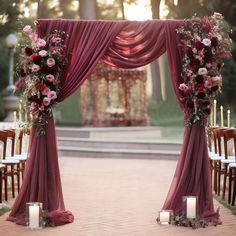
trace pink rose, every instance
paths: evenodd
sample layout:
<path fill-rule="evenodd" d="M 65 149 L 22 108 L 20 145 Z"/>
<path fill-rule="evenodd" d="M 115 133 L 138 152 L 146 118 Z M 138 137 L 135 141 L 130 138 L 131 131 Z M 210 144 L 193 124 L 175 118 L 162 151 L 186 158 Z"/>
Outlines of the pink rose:
<path fill-rule="evenodd" d="M 33 64 L 32 69 L 31 67 L 32 72 L 38 72 L 40 70 L 40 66 L 35 64 Z"/>
<path fill-rule="evenodd" d="M 213 17 L 217 19 L 223 19 L 223 17 L 221 13 L 215 12 L 214 11 Z"/>
<path fill-rule="evenodd" d="M 48 57 L 47 62 L 48 67 L 53 67 L 55 64 L 55 60 L 53 58 L 49 58 Z"/>
<path fill-rule="evenodd" d="M 199 67 L 198 74 L 201 75 L 206 75 L 207 73 L 207 69 L 204 67 L 200 68 Z"/>
<path fill-rule="evenodd" d="M 51 101 L 51 99 L 47 97 L 44 97 L 43 100 L 43 105 L 45 106 L 49 106 Z"/>
<path fill-rule="evenodd" d="M 47 97 L 51 99 L 51 100 L 55 100 L 57 97 L 57 95 L 55 91 L 51 91 L 47 93 Z"/>
<path fill-rule="evenodd" d="M 45 88 L 42 92 L 43 95 L 47 95 L 51 90 L 47 87 L 45 87 Z"/>
<path fill-rule="evenodd" d="M 46 45 L 46 41 L 43 39 L 39 38 L 37 41 L 37 47 L 44 47 Z"/>
<path fill-rule="evenodd" d="M 212 86 L 212 82 L 210 80 L 206 80 L 204 83 L 205 88 L 206 88 L 210 89 Z"/>
<path fill-rule="evenodd" d="M 32 33 L 32 29 L 30 25 L 26 25 L 23 29 L 23 33 L 24 32 L 28 34 Z"/>
<path fill-rule="evenodd" d="M 218 85 L 222 83 L 222 77 L 220 76 L 214 76 L 216 77 L 212 77 L 211 80 L 214 85 Z"/>
<path fill-rule="evenodd" d="M 47 76 L 46 74 L 46 80 L 50 82 L 52 82 L 56 79 L 55 78 L 52 74 L 48 74 Z"/>
<path fill-rule="evenodd" d="M 38 35 L 37 34 L 32 32 L 32 33 L 29 34 L 29 38 L 35 43 L 36 43 L 38 39 Z"/>
<path fill-rule="evenodd" d="M 37 53 L 42 57 L 48 56 L 47 55 L 47 51 L 46 50 L 42 50 Z"/>
<path fill-rule="evenodd" d="M 211 40 L 207 38 L 204 38 L 202 41 L 202 43 L 206 46 L 211 46 Z"/>
<path fill-rule="evenodd" d="M 179 89 L 185 93 L 187 92 L 189 88 L 186 84 L 183 83 L 179 85 Z"/>

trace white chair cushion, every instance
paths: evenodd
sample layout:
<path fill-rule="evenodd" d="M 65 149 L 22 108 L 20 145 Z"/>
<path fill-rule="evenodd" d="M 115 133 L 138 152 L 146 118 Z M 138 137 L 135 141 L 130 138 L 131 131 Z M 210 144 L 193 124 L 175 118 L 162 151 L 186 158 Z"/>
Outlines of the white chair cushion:
<path fill-rule="evenodd" d="M 17 164 L 21 161 L 18 160 L 2 160 L 2 164 Z"/>
<path fill-rule="evenodd" d="M 0 169 L 4 168 L 6 166 L 4 164 L 0 164 Z"/>
<path fill-rule="evenodd" d="M 28 158 L 26 156 L 20 155 L 14 155 L 14 157 L 10 156 L 11 157 L 6 157 L 5 160 L 15 160 L 24 161 Z"/>
<path fill-rule="evenodd" d="M 229 166 L 229 168 L 236 168 L 236 162 L 232 163 L 230 163 Z"/>

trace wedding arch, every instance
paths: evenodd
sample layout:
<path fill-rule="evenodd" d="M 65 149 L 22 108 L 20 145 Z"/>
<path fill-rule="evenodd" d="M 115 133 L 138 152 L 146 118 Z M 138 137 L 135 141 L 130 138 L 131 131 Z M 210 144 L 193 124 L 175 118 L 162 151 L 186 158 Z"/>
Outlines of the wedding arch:
<path fill-rule="evenodd" d="M 65 43 L 69 64 L 68 68 L 62 79 L 60 91 L 57 96 L 57 101 L 61 102 L 74 93 L 91 74 L 99 60 L 103 60 L 108 65 L 120 68 L 134 68 L 143 66 L 153 61 L 166 52 L 167 53 L 173 87 L 180 106 L 187 115 L 191 106 L 186 106 L 183 91 L 178 87 L 182 84 L 187 83 L 182 73 L 183 59 L 186 53 L 180 46 L 181 42 L 180 37 L 176 30 L 185 24 L 183 20 L 156 20 L 140 22 L 134 21 L 116 21 L 64 20 L 39 19 L 36 26 L 38 34 L 42 38 L 56 30 L 63 31 L 68 35 Z M 35 125 L 31 131 L 27 163 L 23 182 L 8 219 L 19 224 L 25 224 L 25 208 L 27 202 L 42 202 L 44 209 L 48 211 L 48 218 L 57 225 L 73 222 L 73 214 L 66 210 L 64 204 L 58 162 L 56 139 L 54 121 L 52 117 L 47 117 L 47 124 L 45 128 L 45 135 L 38 136 Z M 190 126 L 186 126 L 182 148 L 173 180 L 164 205 L 162 209 L 171 209 L 176 213 L 183 213 L 182 196 L 198 196 L 198 210 L 200 218 L 211 221 L 216 224 L 220 223 L 218 212 L 214 211 L 211 181 L 210 166 L 207 147 L 205 129 L 206 122 L 200 119 L 194 121 Z M 194 21 L 189 20 L 189 24 Z"/>

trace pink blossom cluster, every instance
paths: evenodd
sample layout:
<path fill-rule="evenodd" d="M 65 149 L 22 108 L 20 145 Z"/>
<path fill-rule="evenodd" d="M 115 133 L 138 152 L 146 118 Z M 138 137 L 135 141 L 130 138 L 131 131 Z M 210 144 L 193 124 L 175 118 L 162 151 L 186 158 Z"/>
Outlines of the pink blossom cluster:
<path fill-rule="evenodd" d="M 181 42 L 181 46 L 184 52 L 184 56 L 182 64 L 183 70 L 181 76 L 183 81 L 179 86 L 180 93 L 182 102 L 185 107 L 185 111 L 187 119 L 187 123 L 191 124 L 199 120 L 205 120 L 211 111 L 211 106 L 213 98 L 217 93 L 221 91 L 222 81 L 222 77 L 220 74 L 220 70 L 223 65 L 223 59 L 230 56 L 231 42 L 229 35 L 229 29 L 225 28 L 226 27 L 222 20 L 223 16 L 217 12 L 212 17 L 195 18 L 185 21 L 184 25 L 177 30 L 177 32 L 180 36 Z"/>
<path fill-rule="evenodd" d="M 51 111 L 51 106 L 55 104 L 60 88 L 60 80 L 64 70 L 67 63 L 65 52 L 65 47 L 63 43 L 63 33 L 56 31 L 45 38 L 40 38 L 38 34 L 33 30 L 31 26 L 27 25 L 22 29 L 26 37 L 30 42 L 28 45 L 23 47 L 23 54 L 17 66 L 17 73 L 19 77 L 18 81 L 16 83 L 16 88 L 22 91 L 22 95 L 26 101 L 28 108 L 29 113 L 37 120 L 38 117 L 43 114 L 49 114 Z"/>

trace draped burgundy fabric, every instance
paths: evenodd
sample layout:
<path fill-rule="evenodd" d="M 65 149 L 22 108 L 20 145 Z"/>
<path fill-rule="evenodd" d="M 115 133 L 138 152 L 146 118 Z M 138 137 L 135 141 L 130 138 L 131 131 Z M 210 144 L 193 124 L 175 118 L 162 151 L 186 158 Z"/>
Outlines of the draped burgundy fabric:
<path fill-rule="evenodd" d="M 61 90 L 58 96 L 58 102 L 62 101 L 74 93 L 89 76 L 100 59 L 108 64 L 120 68 L 135 68 L 148 64 L 160 56 L 165 52 L 167 52 L 171 75 L 172 82 L 176 96 L 183 110 L 178 87 L 181 82 L 181 71 L 182 53 L 178 46 L 179 39 L 175 29 L 183 24 L 183 21 L 168 20 L 166 21 L 157 20 L 140 22 L 132 21 L 100 21 L 56 20 L 46 20 L 42 19 L 37 21 L 37 31 L 42 38 L 55 30 L 64 31 L 69 35 L 66 40 L 67 50 L 67 54 L 70 61 L 67 72 L 62 80 L 62 85 Z M 33 201 L 38 201 L 43 202 L 45 209 L 49 211 L 49 218 L 57 225 L 73 221 L 73 215 L 69 212 L 65 211 L 61 186 L 57 155 L 54 124 L 51 117 L 46 129 L 46 135 L 38 137 L 35 132 L 35 126 L 31 133 L 31 141 L 29 149 L 26 172 L 22 186 L 8 219 L 20 223 L 24 222 L 25 206 L 26 202 Z M 172 209 L 177 213 L 183 211 L 182 202 L 182 196 L 187 195 L 199 195 L 200 217 L 205 218 L 218 223 L 218 214 L 214 212 L 212 194 L 211 190 L 210 171 L 205 135 L 205 128 L 198 123 L 190 129 L 186 128 L 184 141 L 181 154 L 179 159 L 174 178 L 164 205 L 162 209 Z"/>

